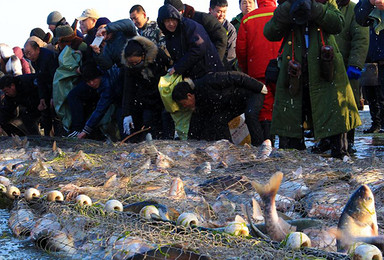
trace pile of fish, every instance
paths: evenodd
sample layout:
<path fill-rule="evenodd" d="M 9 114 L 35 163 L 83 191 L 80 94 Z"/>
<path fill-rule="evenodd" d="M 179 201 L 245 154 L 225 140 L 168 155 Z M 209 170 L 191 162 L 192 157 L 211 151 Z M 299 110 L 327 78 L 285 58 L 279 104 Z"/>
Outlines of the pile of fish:
<path fill-rule="evenodd" d="M 384 241 L 380 233 L 376 212 L 383 212 L 384 206 L 381 201 L 375 205 L 374 197 L 382 194 L 382 175 L 379 167 L 373 168 L 368 160 L 344 162 L 296 151 L 282 151 L 274 149 L 269 158 L 259 158 L 259 149 L 249 146 L 236 146 L 226 141 L 210 142 L 151 141 L 134 144 L 116 144 L 75 142 L 71 144 L 46 139 L 47 145 L 32 146 L 26 139 L 8 138 L 0 149 L 0 207 L 12 209 L 8 224 L 15 236 L 32 241 L 40 248 L 60 256 L 75 259 L 269 259 L 296 257 L 304 258 L 317 257 L 321 259 L 380 259 Z M 370 179 L 364 178 L 369 173 Z"/>

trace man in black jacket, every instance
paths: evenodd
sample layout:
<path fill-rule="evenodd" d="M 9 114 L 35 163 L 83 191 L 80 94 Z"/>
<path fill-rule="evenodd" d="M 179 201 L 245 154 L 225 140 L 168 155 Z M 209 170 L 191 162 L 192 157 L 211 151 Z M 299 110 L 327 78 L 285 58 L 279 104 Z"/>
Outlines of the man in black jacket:
<path fill-rule="evenodd" d="M 38 108 L 42 113 L 42 128 L 44 128 L 44 134 L 49 136 L 52 126 L 52 121 L 55 115 L 53 106 L 51 106 L 52 94 L 52 87 L 54 75 L 58 66 L 58 60 L 56 54 L 52 51 L 45 48 L 40 48 L 38 44 L 34 41 L 27 41 L 24 46 L 25 57 L 31 61 L 36 74 L 36 84 L 38 88 L 40 101 Z"/>
<path fill-rule="evenodd" d="M 231 71 L 229 72 L 223 72 L 209 73 L 203 77 L 192 81 L 181 82 L 175 86 L 172 95 L 173 100 L 183 107 L 193 110 L 188 137 L 194 139 L 214 140 L 225 139 L 231 140 L 231 138 L 228 126 L 228 122 L 240 114 L 245 113 L 246 123 L 250 132 L 252 145 L 257 146 L 261 145 L 264 140 L 262 132 L 261 126 L 258 120 L 258 116 L 263 104 L 264 96 L 267 92 L 266 86 L 262 83 L 241 72 Z"/>
<path fill-rule="evenodd" d="M 170 76 L 174 73 L 194 79 L 204 76 L 206 73 L 210 72 L 223 71 L 224 68 L 216 49 L 202 25 L 188 18 L 184 18 L 176 8 L 169 4 L 167 4 L 159 8 L 157 21 L 160 28 L 165 35 L 166 45 L 174 64 L 173 68 L 169 72 Z"/>
<path fill-rule="evenodd" d="M 224 59 L 227 47 L 227 31 L 218 20 L 214 17 L 207 13 L 196 11 L 191 5 L 183 4 L 181 0 L 165 0 L 163 5 L 169 4 L 175 7 L 183 16 L 183 17 L 191 19 L 203 26 L 209 36 L 210 39 L 216 48 L 222 62 Z"/>
<path fill-rule="evenodd" d="M 1 98 L 0 107 L 0 131 L 2 129 L 9 135 L 13 134 L 22 135 L 39 135 L 38 124 L 41 114 L 38 109 L 39 101 L 38 88 L 34 85 L 35 75 L 33 74 L 26 74 L 20 76 L 14 77 L 10 75 L 6 75 L 0 79 L 0 88 L 4 94 Z"/>

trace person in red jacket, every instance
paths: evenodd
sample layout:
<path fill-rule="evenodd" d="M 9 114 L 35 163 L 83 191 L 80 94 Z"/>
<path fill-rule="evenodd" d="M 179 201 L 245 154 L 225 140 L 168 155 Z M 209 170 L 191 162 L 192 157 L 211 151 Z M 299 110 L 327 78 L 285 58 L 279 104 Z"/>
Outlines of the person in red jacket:
<path fill-rule="evenodd" d="M 243 17 L 238 33 L 236 44 L 236 55 L 238 59 L 238 64 L 242 71 L 252 77 L 264 83 L 265 83 L 265 71 L 270 59 L 277 58 L 281 42 L 271 42 L 267 40 L 263 34 L 264 25 L 272 18 L 274 10 L 277 8 L 276 0 L 257 0 L 258 8 L 252 11 Z M 274 100 L 275 87 L 275 83 L 267 83 L 268 92 L 265 96 L 263 106 L 259 115 L 259 121 L 262 127 L 265 141 L 268 139 L 273 140 L 273 138 L 270 134 L 270 128 L 272 117 L 272 112 Z"/>

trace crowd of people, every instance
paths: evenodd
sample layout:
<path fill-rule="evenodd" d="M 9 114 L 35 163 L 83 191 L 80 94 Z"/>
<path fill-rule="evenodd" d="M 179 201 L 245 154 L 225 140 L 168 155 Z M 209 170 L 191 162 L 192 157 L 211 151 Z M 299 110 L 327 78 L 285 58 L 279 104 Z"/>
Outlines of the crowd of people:
<path fill-rule="evenodd" d="M 86 9 L 70 25 L 59 11 L 50 12 L 47 17 L 48 32 L 34 27 L 22 48 L 0 43 L 0 134 L 64 136 L 71 138 L 83 138 L 120 140 L 127 137 L 134 142 L 141 141 L 148 132 L 156 139 L 188 139 L 207 140 L 232 139 L 228 123 L 243 113 L 253 146 L 261 146 L 264 151 L 271 151 L 275 136 L 279 136 L 279 148 L 306 149 L 304 137 L 309 134 L 319 141 L 312 148 L 313 153 L 323 153 L 330 149 L 333 157 L 342 159 L 357 151 L 354 147 L 354 131 L 361 123 L 358 111 L 364 104 L 362 91 L 369 104 L 373 125 L 364 133 L 378 133 L 384 126 L 384 36 L 381 21 L 384 0 L 360 0 L 357 5 L 349 0 L 278 0 L 239 0 L 240 13 L 230 21 L 226 16 L 228 5 L 227 0 L 211 0 L 207 13 L 196 11 L 193 7 L 178 0 L 166 0 L 159 9 L 156 22 L 149 19 L 143 6 L 135 5 L 130 8 L 129 18 L 112 22 L 93 8 Z M 171 92 L 169 96 L 177 109 L 169 109 L 159 85 L 160 80 L 169 82 Z M 180 115 L 188 120 L 181 122 L 187 125 L 186 134 L 179 132 Z"/>

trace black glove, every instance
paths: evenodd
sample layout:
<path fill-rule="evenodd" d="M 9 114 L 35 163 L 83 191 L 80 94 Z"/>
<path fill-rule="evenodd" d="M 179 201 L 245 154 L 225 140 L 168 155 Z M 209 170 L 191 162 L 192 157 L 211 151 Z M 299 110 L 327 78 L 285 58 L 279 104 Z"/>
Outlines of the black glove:
<path fill-rule="evenodd" d="M 293 19 L 294 22 L 299 25 L 303 25 L 303 24 L 307 23 L 311 15 L 311 8 L 312 4 L 311 0 L 295 0 L 292 4 L 290 10 L 290 14 Z"/>
<path fill-rule="evenodd" d="M 312 0 L 312 4 L 311 8 L 312 10 L 310 20 L 316 20 L 320 18 L 325 13 L 324 9 L 325 5 L 314 0 Z"/>

